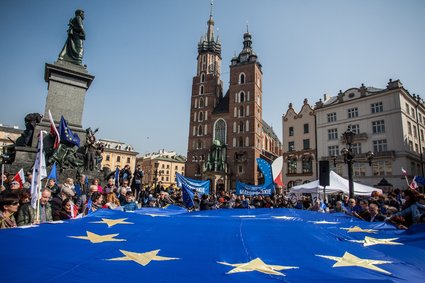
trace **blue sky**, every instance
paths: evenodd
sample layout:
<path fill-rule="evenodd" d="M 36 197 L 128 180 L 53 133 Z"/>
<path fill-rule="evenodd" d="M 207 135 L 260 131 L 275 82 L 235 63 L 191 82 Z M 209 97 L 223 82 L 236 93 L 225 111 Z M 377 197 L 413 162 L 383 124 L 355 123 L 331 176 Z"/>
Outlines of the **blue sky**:
<path fill-rule="evenodd" d="M 44 63 L 54 63 L 66 39 L 67 22 L 77 8 L 82 8 L 86 14 L 85 24 L 86 34 L 84 62 L 95 79 L 86 96 L 83 120 L 83 127 L 99 128 L 98 137 L 122 141 L 134 146 L 136 151 L 143 154 L 161 149 L 173 150 L 186 156 L 192 78 L 196 71 L 197 43 L 206 30 L 210 7 L 209 0 L 128 0 L 124 1 L 112 0 L 69 1 L 49 0 L 1 0 L 0 7 L 2 14 L 0 21 L 0 95 L 1 99 L 0 124 L 24 126 L 24 115 L 31 112 L 43 113 L 48 87 L 44 80 Z M 271 125 L 281 139 L 282 117 L 291 101 L 298 112 L 305 97 L 313 105 L 326 93 L 333 96 L 342 90 L 362 85 L 384 88 L 390 78 L 399 79 L 409 91 L 425 97 L 425 1 L 387 0 L 322 0 L 231 0 L 215 0 L 213 10 L 216 32 L 222 40 L 222 79 L 226 86 L 229 80 L 229 66 L 231 57 L 242 50 L 242 37 L 248 23 L 253 39 L 253 47 L 263 66 L 263 118 Z"/>

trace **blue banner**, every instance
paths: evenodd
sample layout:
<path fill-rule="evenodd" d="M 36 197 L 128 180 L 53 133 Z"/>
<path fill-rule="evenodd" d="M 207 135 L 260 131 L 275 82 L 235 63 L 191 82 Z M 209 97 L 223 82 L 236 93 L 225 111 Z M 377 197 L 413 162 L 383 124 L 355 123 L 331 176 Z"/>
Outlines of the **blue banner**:
<path fill-rule="evenodd" d="M 196 180 L 189 178 L 186 177 L 178 173 L 176 173 L 176 182 L 178 187 L 182 188 L 183 184 L 185 184 L 187 189 L 189 189 L 201 195 L 205 194 L 209 194 L 210 190 L 210 180 Z"/>
<path fill-rule="evenodd" d="M 200 282 L 204 283 L 291 282 L 423 282 L 425 275 L 423 265 L 425 261 L 425 225 L 419 224 L 406 231 L 397 229 L 385 223 L 367 222 L 341 214 L 329 214 L 293 209 L 228 209 L 188 212 L 184 209 L 169 209 L 152 208 L 138 210 L 134 213 L 115 210 L 101 209 L 81 219 L 66 220 L 62 223 L 44 224 L 29 229 L 0 229 L 1 254 L 4 259 L 1 264 L 2 282 L 78 282 L 82 281 L 107 283 L 112 282 L 134 282 L 136 278 L 148 282 Z M 21 244 L 24 238 L 28 244 Z"/>
<path fill-rule="evenodd" d="M 67 145 L 80 147 L 80 139 L 78 135 L 73 133 L 71 129 L 69 128 L 68 127 L 67 123 L 63 116 L 61 116 L 61 120 L 60 121 L 58 130 L 60 137 L 60 142 L 65 144 Z"/>
<path fill-rule="evenodd" d="M 236 194 L 239 195 L 253 196 L 260 195 L 271 195 L 274 193 L 275 187 L 273 183 L 271 166 L 264 159 L 258 158 L 256 160 L 260 170 L 264 177 L 264 185 L 250 185 L 237 181 L 236 182 Z"/>

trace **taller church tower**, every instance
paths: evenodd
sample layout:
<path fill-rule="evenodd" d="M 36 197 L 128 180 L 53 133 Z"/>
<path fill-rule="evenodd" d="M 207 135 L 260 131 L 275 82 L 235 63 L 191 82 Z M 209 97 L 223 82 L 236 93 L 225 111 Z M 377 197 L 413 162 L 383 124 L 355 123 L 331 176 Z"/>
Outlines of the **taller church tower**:
<path fill-rule="evenodd" d="M 202 36 L 198 44 L 197 69 L 196 74 L 193 78 L 192 87 L 189 135 L 187 161 L 185 171 L 187 176 L 194 178 L 201 178 L 201 176 L 205 162 L 208 158 L 209 151 L 213 143 L 212 118 L 212 113 L 215 107 L 219 104 L 223 97 L 223 84 L 220 78 L 221 66 L 221 44 L 218 36 L 214 39 L 214 22 L 212 14 L 212 5 L 209 19 L 207 23 L 208 26 L 206 34 Z"/>

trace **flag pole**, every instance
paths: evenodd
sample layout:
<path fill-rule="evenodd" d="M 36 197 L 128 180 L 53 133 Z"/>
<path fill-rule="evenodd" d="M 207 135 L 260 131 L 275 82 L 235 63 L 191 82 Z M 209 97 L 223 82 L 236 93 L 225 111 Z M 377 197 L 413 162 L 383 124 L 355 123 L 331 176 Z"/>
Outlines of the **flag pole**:
<path fill-rule="evenodd" d="M 40 222 L 40 201 L 41 195 L 40 197 L 41 185 L 41 176 L 40 172 L 44 162 L 40 163 L 39 174 L 37 174 L 37 188 L 36 186 L 37 194 L 36 215 L 36 223 L 39 224 Z M 40 150 L 40 155 L 41 155 L 45 154 L 42 152 L 43 146 L 43 133 L 45 133 L 45 131 L 40 131 L 40 138 L 39 142 Z M 44 159 L 44 156 L 40 156 L 40 161 Z"/>
<path fill-rule="evenodd" d="M 4 184 L 3 176 L 4 174 L 4 163 L 2 163 L 1 166 L 1 186 L 5 185 Z"/>

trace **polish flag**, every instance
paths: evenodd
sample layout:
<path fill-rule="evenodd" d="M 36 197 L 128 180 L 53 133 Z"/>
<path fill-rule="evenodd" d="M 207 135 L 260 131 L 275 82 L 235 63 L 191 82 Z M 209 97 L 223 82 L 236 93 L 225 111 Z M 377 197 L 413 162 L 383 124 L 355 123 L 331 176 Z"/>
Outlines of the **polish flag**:
<path fill-rule="evenodd" d="M 407 176 L 408 175 L 407 171 L 403 168 L 401 168 L 402 174 L 403 176 Z"/>
<path fill-rule="evenodd" d="M 13 177 L 13 180 L 17 181 L 18 183 L 19 181 L 20 187 L 21 188 L 22 188 L 24 183 L 25 183 L 25 175 L 23 169 L 21 168 L 17 174 Z"/>
<path fill-rule="evenodd" d="M 283 164 L 283 157 L 281 156 L 274 160 L 271 166 L 272 168 L 272 170 L 273 180 L 276 185 L 284 187 L 283 180 L 282 168 Z"/>
<path fill-rule="evenodd" d="M 416 190 L 418 187 L 416 180 L 415 181 L 416 176 L 415 176 L 410 184 L 410 188 L 414 190 Z"/>
<path fill-rule="evenodd" d="M 58 147 L 60 143 L 60 136 L 58 131 L 56 127 L 50 111 L 50 109 L 48 110 L 50 125 L 50 134 L 55 137 L 54 148 L 54 149 L 58 148 Z"/>

